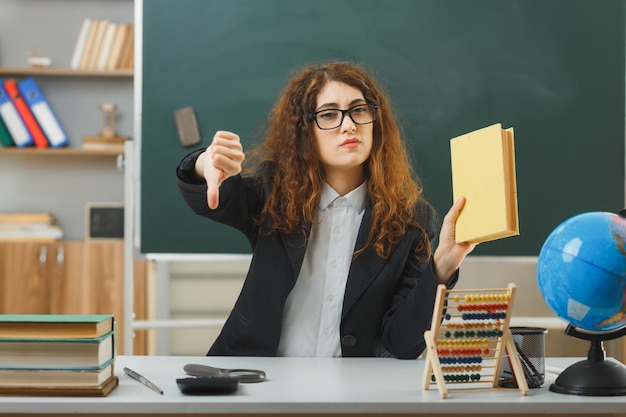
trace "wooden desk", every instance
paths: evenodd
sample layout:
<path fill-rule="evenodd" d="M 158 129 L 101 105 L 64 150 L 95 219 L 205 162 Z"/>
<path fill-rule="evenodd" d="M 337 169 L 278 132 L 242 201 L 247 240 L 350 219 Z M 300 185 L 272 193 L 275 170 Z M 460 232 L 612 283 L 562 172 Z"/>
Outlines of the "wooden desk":
<path fill-rule="evenodd" d="M 228 415 L 260 414 L 269 415 L 395 415 L 448 415 L 455 414 L 476 415 L 547 414 L 578 415 L 626 413 L 626 396 L 614 397 L 590 397 L 565 395 L 550 392 L 547 387 L 555 378 L 548 376 L 544 387 L 530 390 L 528 396 L 522 396 L 514 389 L 472 392 L 453 389 L 447 399 L 441 399 L 435 386 L 426 391 L 421 389 L 424 360 L 411 360 L 344 358 L 339 359 L 194 357 L 119 356 L 116 360 L 116 370 L 121 384 L 106 398 L 58 398 L 0 397 L 0 415 L 29 416 L 50 414 L 65 415 L 73 414 L 94 416 L 111 415 L 133 416 Z M 243 384 L 235 394 L 208 396 L 185 396 L 179 392 L 174 379 L 186 376 L 181 368 L 188 363 L 202 363 L 222 367 L 246 367 L 266 370 L 268 380 L 262 383 Z M 122 370 L 125 365 L 134 369 L 164 390 L 164 395 L 159 395 L 124 374 Z M 563 368 L 580 359 L 548 359 L 546 365 Z"/>

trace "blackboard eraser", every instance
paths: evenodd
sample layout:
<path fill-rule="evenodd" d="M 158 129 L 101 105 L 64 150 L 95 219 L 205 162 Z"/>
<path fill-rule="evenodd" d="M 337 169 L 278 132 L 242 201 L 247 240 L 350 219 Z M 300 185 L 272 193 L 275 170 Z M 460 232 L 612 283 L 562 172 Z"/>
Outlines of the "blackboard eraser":
<path fill-rule="evenodd" d="M 193 107 L 189 106 L 181 108 L 174 111 L 174 117 L 176 124 L 179 138 L 181 145 L 187 147 L 199 144 L 201 140 L 196 118 Z"/>

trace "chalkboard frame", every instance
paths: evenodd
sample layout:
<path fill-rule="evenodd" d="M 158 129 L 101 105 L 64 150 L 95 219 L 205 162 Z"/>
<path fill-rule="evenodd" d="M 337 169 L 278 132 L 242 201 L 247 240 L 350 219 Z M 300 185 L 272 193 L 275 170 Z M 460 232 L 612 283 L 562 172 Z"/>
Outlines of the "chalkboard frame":
<path fill-rule="evenodd" d="M 124 203 L 87 203 L 85 207 L 86 231 L 86 240 L 99 240 L 124 239 L 124 221 L 125 217 L 124 212 Z"/>

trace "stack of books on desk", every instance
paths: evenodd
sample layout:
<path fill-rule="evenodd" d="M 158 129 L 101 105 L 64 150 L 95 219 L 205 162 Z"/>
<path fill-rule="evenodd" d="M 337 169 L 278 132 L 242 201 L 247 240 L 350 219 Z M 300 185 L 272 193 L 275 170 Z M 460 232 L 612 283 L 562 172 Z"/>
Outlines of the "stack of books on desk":
<path fill-rule="evenodd" d="M 114 372 L 114 365 L 116 349 L 115 340 L 115 322 L 112 315 L 0 315 L 0 394 L 9 395 L 107 396 L 118 384 L 118 379 Z"/>

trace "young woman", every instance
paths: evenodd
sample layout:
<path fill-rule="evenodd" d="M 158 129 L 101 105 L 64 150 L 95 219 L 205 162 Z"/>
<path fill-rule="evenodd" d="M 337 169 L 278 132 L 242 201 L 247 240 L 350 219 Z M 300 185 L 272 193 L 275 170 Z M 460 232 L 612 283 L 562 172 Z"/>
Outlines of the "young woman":
<path fill-rule="evenodd" d="M 271 113 L 265 140 L 254 152 L 255 173 L 242 176 L 243 151 L 238 134 L 218 130 L 209 147 L 192 153 L 182 160 L 176 172 L 181 195 L 197 214 L 234 227 L 246 235 L 253 250 L 252 261 L 240 295 L 219 336 L 209 351 L 208 355 L 290 356 L 391 356 L 399 358 L 416 358 L 425 348 L 423 334 L 430 326 L 437 285 L 444 284 L 452 288 L 458 277 L 458 267 L 474 246 L 454 243 L 454 224 L 465 200 L 458 200 L 444 218 L 437 248 L 432 252 L 433 240 L 436 235 L 435 215 L 414 178 L 403 141 L 389 100 L 375 81 L 359 66 L 341 61 L 304 68 L 288 82 Z"/>

